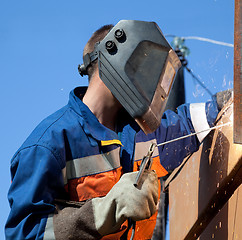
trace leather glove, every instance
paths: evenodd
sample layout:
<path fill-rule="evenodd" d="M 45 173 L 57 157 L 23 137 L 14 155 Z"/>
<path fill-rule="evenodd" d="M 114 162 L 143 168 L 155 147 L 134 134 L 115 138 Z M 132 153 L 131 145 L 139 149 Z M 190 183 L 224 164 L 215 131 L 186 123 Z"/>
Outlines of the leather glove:
<path fill-rule="evenodd" d="M 156 173 L 153 171 L 145 171 L 141 179 L 140 183 L 139 188 L 135 187 L 133 184 L 135 181 L 136 176 L 138 172 L 127 173 L 123 175 L 119 181 L 113 187 L 105 197 L 92 199 L 92 203 L 94 212 L 94 216 L 96 228 L 101 235 L 106 235 L 114 232 L 120 229 L 122 223 L 129 218 L 136 221 L 147 219 L 151 217 L 155 213 L 157 209 L 158 197 L 158 179 Z"/>
<path fill-rule="evenodd" d="M 229 90 L 226 90 L 219 92 L 215 94 L 216 101 L 218 106 L 218 110 L 220 111 L 232 96 L 233 90 L 231 89 L 227 89 Z"/>

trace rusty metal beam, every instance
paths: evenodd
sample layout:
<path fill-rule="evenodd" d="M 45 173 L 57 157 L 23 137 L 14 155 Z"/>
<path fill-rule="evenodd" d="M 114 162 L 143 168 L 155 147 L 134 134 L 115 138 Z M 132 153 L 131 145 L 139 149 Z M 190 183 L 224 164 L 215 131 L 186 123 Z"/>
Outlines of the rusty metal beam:
<path fill-rule="evenodd" d="M 234 27 L 234 135 L 234 143 L 238 143 L 242 144 L 242 73 L 241 75 L 242 69 L 242 48 L 241 44 L 242 36 L 242 4 L 241 0 L 235 0 L 235 6 Z"/>
<path fill-rule="evenodd" d="M 233 143 L 233 129 L 232 125 L 227 125 L 221 128 L 218 128 L 213 132 L 208 135 L 200 146 L 199 150 L 184 160 L 186 162 L 175 179 L 167 179 L 167 181 L 173 180 L 169 184 L 169 208 L 170 230 L 170 240 L 196 240 L 206 230 L 210 223 L 227 202 L 236 190 L 242 183 L 242 145 Z M 227 104 L 226 111 L 220 112 L 219 119 L 217 125 L 229 123 L 233 112 L 232 99 Z M 226 222 L 229 221 L 225 215 L 223 227 L 227 228 Z M 204 234 L 200 239 L 207 239 Z M 225 237 L 215 239 L 231 239 Z"/>

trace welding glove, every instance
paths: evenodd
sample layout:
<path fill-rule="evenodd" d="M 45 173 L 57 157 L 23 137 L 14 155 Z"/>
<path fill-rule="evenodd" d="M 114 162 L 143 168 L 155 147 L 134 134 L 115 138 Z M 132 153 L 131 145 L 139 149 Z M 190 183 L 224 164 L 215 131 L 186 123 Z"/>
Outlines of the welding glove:
<path fill-rule="evenodd" d="M 120 229 L 121 225 L 126 219 L 130 218 L 135 221 L 147 219 L 151 217 L 155 213 L 157 209 L 158 197 L 158 179 L 156 173 L 153 171 L 145 171 L 142 177 L 138 188 L 133 185 L 138 172 L 127 173 L 123 175 L 119 181 L 113 187 L 105 197 L 92 199 L 92 203 L 94 212 L 94 216 L 96 228 L 102 236 L 118 231 Z"/>
<path fill-rule="evenodd" d="M 233 89 L 230 89 L 226 90 L 219 92 L 214 95 L 215 98 L 217 103 L 218 108 L 219 112 L 228 101 L 232 96 L 233 91 L 231 90 Z"/>

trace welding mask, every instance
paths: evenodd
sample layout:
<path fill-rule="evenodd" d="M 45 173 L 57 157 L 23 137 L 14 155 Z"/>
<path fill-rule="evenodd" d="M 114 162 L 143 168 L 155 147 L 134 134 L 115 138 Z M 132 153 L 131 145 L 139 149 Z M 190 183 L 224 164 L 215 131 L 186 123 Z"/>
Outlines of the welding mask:
<path fill-rule="evenodd" d="M 160 124 L 161 118 L 165 108 L 166 104 L 176 73 L 181 65 L 180 60 L 167 42 L 157 24 L 153 22 L 149 22 L 130 20 L 122 20 L 115 25 L 101 42 L 97 43 L 93 52 L 85 55 L 83 59 L 84 63 L 78 67 L 80 75 L 85 75 L 88 67 L 92 62 L 98 59 L 99 75 L 101 79 L 120 103 L 135 120 L 146 134 L 150 133 L 156 130 Z"/>

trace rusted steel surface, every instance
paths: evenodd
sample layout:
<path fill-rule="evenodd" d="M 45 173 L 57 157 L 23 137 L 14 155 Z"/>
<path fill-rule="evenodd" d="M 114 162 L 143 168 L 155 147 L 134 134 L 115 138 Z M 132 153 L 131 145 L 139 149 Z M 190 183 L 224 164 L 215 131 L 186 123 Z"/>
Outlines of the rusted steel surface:
<path fill-rule="evenodd" d="M 169 185 L 169 195 L 170 207 L 169 211 L 170 227 L 170 240 L 177 240 L 185 239 L 196 240 L 227 202 L 234 192 L 240 185 L 242 181 L 242 145 L 233 143 L 233 125 L 228 125 L 217 129 L 209 134 L 204 141 L 199 150 L 188 158 L 180 171 L 175 178 Z M 230 101 L 227 107 L 221 111 L 217 125 L 223 124 L 232 120 L 232 105 Z"/>
<path fill-rule="evenodd" d="M 199 238 L 199 240 L 217 239 L 220 240 L 238 240 L 242 239 L 242 230 L 241 226 L 242 220 L 242 185 L 240 185 L 240 186 L 231 197 L 229 200 L 223 207 L 219 212 L 213 219 L 203 232 Z"/>
<path fill-rule="evenodd" d="M 241 44 L 242 36 L 242 1 L 240 0 L 235 0 L 235 7 L 234 28 L 234 142 L 242 144 L 242 73 L 241 75 L 242 69 L 242 48 Z"/>

